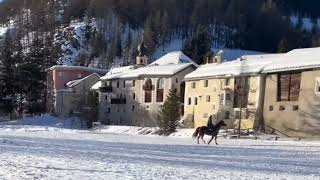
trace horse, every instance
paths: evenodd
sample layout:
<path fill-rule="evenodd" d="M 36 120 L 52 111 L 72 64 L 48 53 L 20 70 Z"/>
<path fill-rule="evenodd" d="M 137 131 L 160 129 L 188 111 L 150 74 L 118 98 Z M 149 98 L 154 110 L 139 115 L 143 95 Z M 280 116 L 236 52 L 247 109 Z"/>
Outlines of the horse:
<path fill-rule="evenodd" d="M 206 126 L 198 127 L 194 133 L 193 134 L 193 138 L 197 138 L 197 142 L 199 145 L 199 140 L 200 136 L 201 138 L 205 145 L 206 144 L 205 140 L 203 138 L 205 134 L 210 136 L 210 135 L 212 136 L 209 142 L 208 141 L 208 145 L 210 144 L 214 137 L 215 137 L 215 141 L 216 145 L 218 145 L 217 140 L 217 136 L 222 126 L 226 126 L 225 122 L 223 121 L 221 121 L 215 125 L 212 129 L 210 129 Z"/>

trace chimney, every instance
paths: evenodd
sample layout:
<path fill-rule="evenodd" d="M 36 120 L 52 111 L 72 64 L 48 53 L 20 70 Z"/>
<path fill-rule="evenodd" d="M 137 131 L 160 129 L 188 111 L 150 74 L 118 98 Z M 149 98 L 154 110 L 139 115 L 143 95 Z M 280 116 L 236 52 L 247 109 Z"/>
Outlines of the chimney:
<path fill-rule="evenodd" d="M 222 50 L 220 50 L 214 58 L 215 59 L 215 63 L 219 64 L 223 63 L 224 59 L 224 51 Z"/>

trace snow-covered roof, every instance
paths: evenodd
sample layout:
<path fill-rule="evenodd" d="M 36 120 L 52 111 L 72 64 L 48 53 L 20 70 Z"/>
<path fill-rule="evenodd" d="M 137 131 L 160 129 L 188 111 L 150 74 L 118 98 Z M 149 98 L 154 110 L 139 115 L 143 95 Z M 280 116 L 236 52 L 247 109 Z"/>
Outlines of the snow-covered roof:
<path fill-rule="evenodd" d="M 77 85 L 87 79 L 93 76 L 95 76 L 99 78 L 101 77 L 96 73 L 93 73 L 81 79 L 77 79 L 77 80 L 70 81 L 67 83 L 66 84 L 69 88 L 73 87 Z"/>
<path fill-rule="evenodd" d="M 126 78 L 134 78 L 144 76 L 168 76 L 173 75 L 182 70 L 190 66 L 194 66 L 197 67 L 198 65 L 196 64 L 189 58 L 181 52 L 177 51 L 175 52 L 169 53 L 165 55 L 151 64 L 147 66 L 138 68 L 135 68 L 135 66 L 128 66 L 119 68 L 115 68 L 109 71 L 106 75 L 101 78 L 101 80 L 113 79 Z"/>
<path fill-rule="evenodd" d="M 134 78 L 144 76 L 169 76 L 173 75 L 182 70 L 194 64 L 190 63 L 185 63 L 183 64 L 174 64 L 166 65 L 152 66 L 148 66 L 136 69 L 134 69 L 120 73 L 111 74 L 107 74 L 107 75 L 101 78 L 101 80 L 115 79 L 128 78 Z"/>
<path fill-rule="evenodd" d="M 250 59 L 252 58 L 246 59 L 239 59 L 232 61 L 225 62 L 220 64 L 215 64 L 217 63 L 203 65 L 196 70 L 186 75 L 185 78 L 186 79 L 202 78 L 206 77 L 227 76 L 236 76 L 242 74 L 255 74 L 260 73 L 263 69 L 265 67 L 272 62 L 270 58 L 266 58 L 260 55 L 261 56 L 256 58 L 260 60 L 259 61 L 258 63 L 256 59 Z"/>
<path fill-rule="evenodd" d="M 193 64 L 197 67 L 198 65 L 195 63 L 187 56 L 181 51 L 173 51 L 175 52 L 171 52 L 163 56 L 157 60 L 153 62 L 149 65 L 147 66 L 162 65 L 178 64 L 185 63 L 189 63 Z"/>
<path fill-rule="evenodd" d="M 92 72 L 102 73 L 106 73 L 109 71 L 105 69 L 91 68 L 93 67 L 78 66 L 74 66 L 60 65 L 56 65 L 52 67 L 51 66 L 50 70 L 58 70 L 56 69 L 63 70 L 82 70 Z"/>
<path fill-rule="evenodd" d="M 102 81 L 98 81 L 98 82 L 94 84 L 91 88 L 91 90 L 99 90 L 100 88 L 101 86 L 102 88 Z"/>
<path fill-rule="evenodd" d="M 295 49 L 285 54 L 281 57 L 273 60 L 271 64 L 264 68 L 263 73 L 267 73 L 284 71 L 297 70 L 315 68 L 320 68 L 320 47 L 315 48 Z"/>
<path fill-rule="evenodd" d="M 293 50 L 285 54 L 269 54 L 253 55 L 243 56 L 237 60 L 226 62 L 219 64 L 211 64 L 203 65 L 199 68 L 190 74 L 186 75 L 185 79 L 196 79 L 208 77 L 234 76 L 242 74 L 249 74 L 268 73 L 284 71 L 288 71 L 305 69 L 316 68 L 320 68 L 320 48 L 309 48 L 307 49 L 299 49 Z"/>

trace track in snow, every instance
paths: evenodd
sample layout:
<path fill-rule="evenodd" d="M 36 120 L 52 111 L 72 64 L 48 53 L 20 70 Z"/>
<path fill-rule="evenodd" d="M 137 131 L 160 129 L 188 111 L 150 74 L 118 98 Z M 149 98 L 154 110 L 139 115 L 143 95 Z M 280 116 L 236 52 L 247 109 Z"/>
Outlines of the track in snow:
<path fill-rule="evenodd" d="M 307 142 L 280 142 L 266 141 L 218 139 L 222 145 L 195 145 L 193 139 L 118 135 L 110 134 L 97 134 L 84 131 L 77 131 L 72 133 L 50 132 L 5 132 L 1 130 L 0 135 L 0 179 L 117 179 L 214 179 L 315 179 L 320 179 L 320 144 Z"/>

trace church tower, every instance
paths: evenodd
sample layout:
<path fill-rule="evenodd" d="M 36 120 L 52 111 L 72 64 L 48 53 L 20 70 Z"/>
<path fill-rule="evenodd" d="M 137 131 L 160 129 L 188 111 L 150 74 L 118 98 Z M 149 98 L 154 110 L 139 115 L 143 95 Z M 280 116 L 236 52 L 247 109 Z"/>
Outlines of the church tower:
<path fill-rule="evenodd" d="M 139 54 L 136 58 L 136 65 L 139 66 L 146 66 L 148 63 L 148 58 L 146 54 L 146 50 L 147 46 L 145 45 L 143 37 L 142 38 L 140 45 L 138 46 L 138 50 Z"/>

